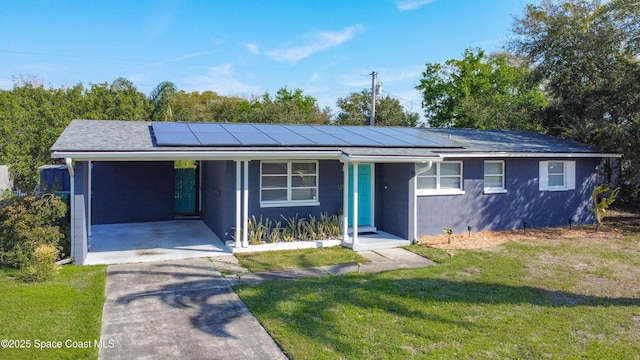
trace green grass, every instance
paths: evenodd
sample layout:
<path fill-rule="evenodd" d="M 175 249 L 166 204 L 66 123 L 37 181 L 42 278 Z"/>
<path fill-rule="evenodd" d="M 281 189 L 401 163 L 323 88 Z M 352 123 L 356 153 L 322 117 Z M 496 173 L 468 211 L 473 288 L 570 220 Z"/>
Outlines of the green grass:
<path fill-rule="evenodd" d="M 0 359 L 95 359 L 98 355 L 98 348 L 94 347 L 94 340 L 99 340 L 104 293 L 106 266 L 65 266 L 52 280 L 41 283 L 25 283 L 11 278 L 18 272 L 8 269 L 0 269 L 0 333 L 0 339 L 22 340 L 22 345 L 31 347 L 21 349 L 0 347 Z M 62 341 L 62 349 L 36 349 L 37 343 Z M 66 345 L 74 346 L 72 342 L 90 341 L 91 348 L 70 348 Z"/>
<path fill-rule="evenodd" d="M 352 274 L 334 277 L 268 282 L 257 285 L 240 285 L 235 290 L 290 358 L 297 359 L 371 358 L 378 359 L 432 358 L 457 359 L 525 359 L 550 358 L 637 359 L 640 349 L 640 235 L 618 239 L 588 239 L 534 240 L 505 244 L 489 250 L 458 250 L 452 258 L 439 250 L 411 247 L 413 251 L 441 260 L 439 265 L 413 270 L 401 270 L 376 274 Z"/>
<path fill-rule="evenodd" d="M 265 252 L 245 253 L 236 254 L 240 264 L 252 272 L 261 272 L 302 268 L 350 263 L 366 262 L 370 261 L 355 252 L 341 247 L 324 248 Z"/>

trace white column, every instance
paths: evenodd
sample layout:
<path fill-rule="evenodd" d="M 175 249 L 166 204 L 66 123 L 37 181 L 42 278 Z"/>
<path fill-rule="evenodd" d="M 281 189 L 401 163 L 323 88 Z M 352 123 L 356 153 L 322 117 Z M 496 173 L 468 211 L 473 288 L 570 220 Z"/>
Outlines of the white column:
<path fill-rule="evenodd" d="M 92 161 L 88 161 L 88 188 L 87 192 L 88 200 L 88 204 L 87 215 L 88 213 L 87 224 L 88 224 L 87 231 L 89 237 L 92 236 L 92 165 L 93 167 Z"/>
<path fill-rule="evenodd" d="M 353 225 L 353 245 L 358 244 L 358 171 L 359 163 L 353 163 L 353 221 L 352 219 Z"/>
<path fill-rule="evenodd" d="M 67 169 L 70 175 L 70 227 L 71 225 L 70 234 L 71 238 L 70 245 L 70 257 L 74 257 L 76 249 L 76 242 L 75 225 L 76 221 L 75 216 L 75 176 L 71 158 L 65 158 Z"/>
<path fill-rule="evenodd" d="M 349 187 L 348 183 L 349 175 L 348 176 L 349 170 L 349 164 L 345 161 L 343 164 L 343 230 L 342 228 L 343 234 L 343 242 L 349 242 L 348 229 L 348 221 L 349 205 L 348 201 L 349 197 Z"/>
<path fill-rule="evenodd" d="M 241 161 L 235 160 L 236 166 L 236 211 L 235 232 L 234 236 L 235 244 L 236 249 L 241 247 L 241 229 L 242 225 L 241 220 L 241 183 L 242 185 L 241 179 L 242 175 L 241 170 Z"/>
<path fill-rule="evenodd" d="M 248 187 L 249 167 L 249 160 L 246 160 L 244 163 L 243 194 L 243 232 L 242 247 L 248 247 L 248 195 L 249 191 Z"/>

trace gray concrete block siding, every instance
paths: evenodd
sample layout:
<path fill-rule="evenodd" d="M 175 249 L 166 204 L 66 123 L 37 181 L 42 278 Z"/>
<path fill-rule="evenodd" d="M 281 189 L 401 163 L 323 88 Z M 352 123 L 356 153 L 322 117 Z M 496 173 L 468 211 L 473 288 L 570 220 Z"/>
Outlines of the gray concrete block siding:
<path fill-rule="evenodd" d="M 235 221 L 235 169 L 233 161 L 202 161 L 200 165 L 202 174 L 201 193 L 202 202 L 201 207 L 201 218 L 221 240 L 229 240 L 232 233 L 231 229 Z"/>
<path fill-rule="evenodd" d="M 249 215 L 254 214 L 258 220 L 262 216 L 270 219 L 274 221 L 282 221 L 283 227 L 286 221 L 281 217 L 291 218 L 297 215 L 301 218 L 309 218 L 309 214 L 319 218 L 321 212 L 330 215 L 335 214 L 338 209 L 342 208 L 343 192 L 340 187 L 343 182 L 343 177 L 342 164 L 338 161 L 330 161 L 320 160 L 318 163 L 318 199 L 321 205 L 315 206 L 275 207 L 260 207 L 260 161 L 251 161 L 249 165 Z"/>
<path fill-rule="evenodd" d="M 376 167 L 377 178 L 376 185 L 377 190 L 376 195 L 376 207 L 380 215 L 376 214 L 376 224 L 380 229 L 403 238 L 409 239 L 409 213 L 410 209 L 409 204 L 409 182 L 414 173 L 413 164 L 402 163 L 400 164 L 378 164 Z"/>
<path fill-rule="evenodd" d="M 592 214 L 589 210 L 591 192 L 598 182 L 597 168 L 601 159 L 580 158 L 572 159 L 576 161 L 576 189 L 564 191 L 540 191 L 538 181 L 539 161 L 554 160 L 542 158 L 515 158 L 499 159 L 505 161 L 505 179 L 507 193 L 485 194 L 483 178 L 484 159 L 478 158 L 463 159 L 464 195 L 417 196 L 417 218 L 418 236 L 442 234 L 442 228 L 447 227 L 453 229 L 455 233 L 463 233 L 467 231 L 467 226 L 472 226 L 472 231 L 522 228 L 524 221 L 533 227 L 566 226 L 570 218 L 575 225 L 593 222 Z"/>
<path fill-rule="evenodd" d="M 505 177 L 507 193 L 484 194 L 484 158 L 464 158 L 463 163 L 464 195 L 440 195 L 416 196 L 416 224 L 417 236 L 441 234 L 444 227 L 452 228 L 456 233 L 464 233 L 470 225 L 474 231 L 521 228 L 524 221 L 534 227 L 565 226 L 570 218 L 576 224 L 589 223 L 594 220 L 588 209 L 591 191 L 598 181 L 596 170 L 601 159 L 575 158 L 576 164 L 576 189 L 567 191 L 540 191 L 538 185 L 539 161 L 554 159 L 538 158 L 505 158 Z M 174 218 L 173 198 L 174 194 L 173 162 L 169 161 L 148 162 L 93 162 L 92 179 L 92 224 L 100 224 L 170 220 Z M 403 238 L 412 238 L 413 188 L 414 163 L 380 163 L 375 165 L 375 225 L 378 229 Z M 334 160 L 318 160 L 319 186 L 318 192 L 320 205 L 291 207 L 260 207 L 260 159 L 249 163 L 249 216 L 285 223 L 284 217 L 308 218 L 310 214 L 317 217 L 322 213 L 333 214 L 343 206 L 343 184 L 342 163 Z M 201 187 L 201 218 L 220 239 L 231 240 L 235 223 L 235 162 L 231 160 L 201 161 L 202 182 Z M 85 210 L 89 206 L 86 194 L 88 187 L 88 162 L 76 162 L 75 194 L 83 196 Z"/>

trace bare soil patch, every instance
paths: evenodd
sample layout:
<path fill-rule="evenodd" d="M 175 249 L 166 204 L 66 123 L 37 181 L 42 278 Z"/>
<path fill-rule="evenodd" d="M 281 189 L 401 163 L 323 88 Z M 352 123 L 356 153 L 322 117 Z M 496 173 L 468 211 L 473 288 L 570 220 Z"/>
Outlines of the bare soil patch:
<path fill-rule="evenodd" d="M 574 238 L 594 238 L 601 239 L 622 237 L 626 232 L 640 232 L 640 212 L 636 212 L 612 210 L 603 227 L 596 233 L 594 225 L 587 225 L 570 227 L 521 229 L 497 231 L 485 231 L 454 234 L 449 243 L 448 235 L 424 236 L 418 239 L 420 245 L 446 250 L 467 249 L 478 249 L 496 246 L 505 242 L 529 239 L 551 239 Z"/>

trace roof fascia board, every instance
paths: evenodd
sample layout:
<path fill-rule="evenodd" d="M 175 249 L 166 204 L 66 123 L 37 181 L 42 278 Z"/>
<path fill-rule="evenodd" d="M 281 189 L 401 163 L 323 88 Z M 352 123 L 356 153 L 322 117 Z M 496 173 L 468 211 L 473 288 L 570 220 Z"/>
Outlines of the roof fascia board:
<path fill-rule="evenodd" d="M 572 153 L 550 152 L 497 152 L 475 153 L 448 153 L 438 152 L 439 155 L 445 158 L 619 158 L 623 155 L 612 153 Z"/>
<path fill-rule="evenodd" d="M 318 152 L 302 151 L 249 151 L 245 152 L 213 151 L 202 151 L 146 152 L 142 151 L 126 152 L 101 152 L 95 151 L 91 152 L 57 151 L 52 152 L 52 158 L 72 158 L 76 160 L 128 161 L 149 161 L 172 160 L 222 160 L 283 159 L 340 159 L 342 152 L 338 150 L 333 151 Z"/>

